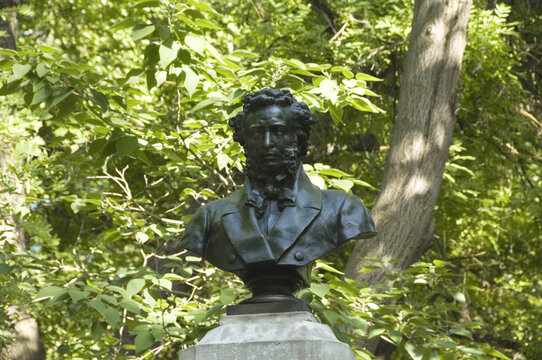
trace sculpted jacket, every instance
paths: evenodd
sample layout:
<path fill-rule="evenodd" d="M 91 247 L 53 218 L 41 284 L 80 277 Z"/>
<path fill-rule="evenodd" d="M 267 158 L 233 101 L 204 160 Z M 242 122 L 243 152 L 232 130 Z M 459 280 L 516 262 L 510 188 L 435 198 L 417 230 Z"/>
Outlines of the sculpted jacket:
<path fill-rule="evenodd" d="M 200 208 L 193 216 L 187 227 L 181 242 L 181 246 L 196 253 L 215 266 L 223 270 L 236 273 L 251 267 L 269 264 L 302 267 L 336 249 L 351 238 L 368 238 L 376 235 L 376 230 L 370 212 L 358 197 L 336 190 L 322 190 L 311 183 L 301 165 L 298 169 L 293 189 L 295 196 L 295 206 L 284 208 L 266 237 L 260 230 L 254 208 L 245 205 L 247 198 L 247 184 L 227 198 L 214 201 Z"/>

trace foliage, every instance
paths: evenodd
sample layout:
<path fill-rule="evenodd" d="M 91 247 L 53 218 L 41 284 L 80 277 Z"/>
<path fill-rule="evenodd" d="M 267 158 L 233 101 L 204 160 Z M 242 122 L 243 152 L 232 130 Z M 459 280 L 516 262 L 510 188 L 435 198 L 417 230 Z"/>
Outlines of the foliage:
<path fill-rule="evenodd" d="M 224 121 L 240 110 L 242 95 L 265 86 L 289 87 L 297 98 L 308 103 L 319 119 L 305 166 L 316 185 L 354 192 L 372 205 L 380 182 L 395 109 L 412 13 L 412 1 L 399 0 L 328 1 L 331 18 L 325 18 L 316 1 L 208 1 L 143 0 L 126 2 L 57 0 L 45 2 L 28 0 L 20 11 L 18 50 L 1 49 L 0 72 L 0 151 L 11 159 L 1 175 L 0 223 L 0 323 L 8 323 L 7 304 L 22 304 L 39 320 L 48 358 L 167 358 L 201 338 L 227 306 L 248 296 L 241 283 L 177 249 L 177 241 L 193 211 L 203 203 L 227 195 L 242 183 L 242 154 Z M 457 117 L 457 129 L 436 212 L 436 246 L 422 261 L 403 273 L 389 275 L 394 284 L 370 291 L 366 285 L 339 279 L 348 250 L 316 265 L 312 287 L 299 295 L 310 301 L 319 319 L 331 325 L 340 339 L 351 344 L 361 359 L 372 356 L 361 348 L 365 339 L 378 337 L 396 346 L 395 359 L 506 358 L 493 348 L 513 358 L 538 359 L 542 353 L 538 335 L 542 321 L 539 244 L 542 232 L 541 128 L 537 115 L 539 82 L 529 80 L 536 72 L 530 60 L 540 33 L 532 19 L 519 16 L 527 11 L 536 19 L 536 9 L 498 4 L 493 10 L 479 2 L 472 10 Z M 24 228 L 27 246 L 23 249 L 12 242 L 9 231 Z M 10 328 L 0 332 L 0 347 L 10 340 Z"/>
<path fill-rule="evenodd" d="M 471 291 L 468 317 L 491 324 L 493 328 L 477 332 L 478 338 L 523 353 L 527 359 L 538 359 L 542 354 L 539 337 L 542 314 L 540 310 L 542 290 L 540 281 L 541 267 L 540 241 L 542 237 L 541 189 L 540 174 L 542 156 L 541 127 L 537 119 L 529 113 L 541 105 L 531 101 L 531 95 L 522 80 L 534 74 L 515 70 L 523 67 L 522 63 L 530 61 L 519 31 L 523 25 L 518 22 L 510 22 L 511 8 L 503 4 L 497 4 L 493 10 L 473 9 L 462 77 L 462 92 L 457 117 L 457 130 L 447 172 L 450 176 L 443 184 L 437 213 L 439 247 L 435 252 L 463 270 L 466 282 L 475 284 L 479 291 Z"/>
<path fill-rule="evenodd" d="M 334 328 L 339 339 L 353 345 L 358 344 L 362 341 L 379 337 L 396 347 L 393 359 L 492 359 L 496 358 L 507 359 L 505 355 L 489 347 L 475 343 L 472 332 L 482 328 L 485 324 L 475 321 L 461 321 L 461 314 L 466 303 L 467 287 L 458 280 L 458 275 L 447 261 L 435 260 L 431 263 L 418 262 L 402 273 L 388 273 L 388 278 L 393 281 L 391 286 L 380 285 L 374 290 L 348 279 L 341 280 L 342 273 L 324 262 L 317 262 L 311 288 L 302 292 L 301 298 L 312 301 L 311 306 L 321 321 Z M 359 348 L 353 348 L 360 359 L 372 359 L 371 354 Z M 370 259 L 379 265 L 364 268 L 363 271 L 370 271 L 381 267 L 377 259 Z M 346 328 L 350 331 L 339 331 Z"/>

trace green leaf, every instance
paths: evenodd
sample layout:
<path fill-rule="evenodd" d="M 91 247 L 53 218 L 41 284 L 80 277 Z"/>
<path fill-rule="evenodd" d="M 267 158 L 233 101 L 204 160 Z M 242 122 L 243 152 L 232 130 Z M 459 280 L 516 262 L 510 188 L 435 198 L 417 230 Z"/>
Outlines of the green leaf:
<path fill-rule="evenodd" d="M 119 324 L 121 317 L 121 315 L 119 311 L 115 309 L 108 306 L 107 307 L 107 308 L 104 315 L 108 323 L 114 328 Z"/>
<path fill-rule="evenodd" d="M 493 356 L 497 358 L 508 360 L 510 360 L 510 358 L 498 351 L 493 349 L 485 350 L 485 352 L 489 355 Z"/>
<path fill-rule="evenodd" d="M 222 30 L 222 28 L 211 22 L 205 19 L 197 19 L 193 22 L 197 25 L 201 27 L 217 30 Z"/>
<path fill-rule="evenodd" d="M 362 359 L 363 360 L 371 360 L 375 358 L 372 355 L 372 354 L 365 350 L 355 349 L 354 350 L 354 351 L 357 357 Z"/>
<path fill-rule="evenodd" d="M 109 30 L 115 31 L 125 29 L 133 26 L 137 23 L 136 22 L 133 18 L 126 18 L 116 23 L 109 28 Z"/>
<path fill-rule="evenodd" d="M 41 88 L 36 92 L 34 93 L 31 104 L 29 105 L 35 105 L 40 103 L 48 98 L 51 92 L 49 88 L 46 86 L 45 86 Z"/>
<path fill-rule="evenodd" d="M 223 304 L 219 303 L 214 305 L 213 306 L 213 307 L 205 312 L 203 318 L 200 320 L 202 321 L 212 316 L 223 308 Z"/>
<path fill-rule="evenodd" d="M 461 351 L 462 352 L 476 356 L 482 356 L 484 353 L 481 349 L 473 348 L 462 346 L 457 346 L 457 349 Z"/>
<path fill-rule="evenodd" d="M 327 320 L 331 326 L 334 326 L 339 318 L 340 316 L 340 315 L 333 311 L 329 310 L 324 310 L 322 314 Z"/>
<path fill-rule="evenodd" d="M 51 109 L 60 103 L 73 93 L 73 89 L 65 89 L 57 95 L 53 96 L 51 100 L 50 98 L 51 103 L 49 105 L 48 103 L 47 109 L 49 110 Z"/>
<path fill-rule="evenodd" d="M 126 290 L 127 296 L 130 297 L 139 292 L 143 288 L 145 284 L 145 280 L 143 279 L 133 279 L 128 282 Z"/>
<path fill-rule="evenodd" d="M 103 316 L 105 317 L 107 321 L 112 327 L 116 327 L 120 320 L 120 313 L 116 310 L 106 305 L 102 302 L 96 299 L 89 302 L 89 305 L 95 309 L 97 311 Z"/>
<path fill-rule="evenodd" d="M 454 334 L 460 336 L 461 336 L 471 339 L 469 340 L 473 340 L 473 338 L 472 333 L 467 330 L 463 328 L 453 328 L 448 331 L 452 334 Z"/>
<path fill-rule="evenodd" d="M 147 88 L 150 92 L 151 89 L 157 85 L 157 83 L 155 74 L 156 70 L 152 70 L 147 72 L 146 73 Z"/>
<path fill-rule="evenodd" d="M 322 95 L 326 98 L 333 104 L 337 103 L 339 88 L 338 90 L 337 81 L 328 79 L 324 79 L 324 80 L 320 82 L 319 87 Z"/>
<path fill-rule="evenodd" d="M 149 240 L 151 238 L 146 233 L 142 232 L 137 232 L 135 238 L 136 236 L 136 241 L 137 239 L 139 243 L 143 244 Z"/>
<path fill-rule="evenodd" d="M 161 25 L 157 28 L 159 33 L 161 41 L 165 41 L 169 39 L 171 35 L 171 31 L 169 27 L 164 25 Z"/>
<path fill-rule="evenodd" d="M 148 289 L 144 289 L 143 292 L 143 297 L 145 301 L 151 308 L 156 306 L 157 302 L 154 296 L 150 293 Z"/>
<path fill-rule="evenodd" d="M 57 352 L 59 355 L 63 355 L 68 353 L 70 350 L 70 346 L 65 344 L 61 344 L 61 345 L 57 347 Z"/>
<path fill-rule="evenodd" d="M 36 295 L 36 299 L 38 299 L 46 297 L 51 297 L 59 295 L 67 291 L 65 288 L 63 288 L 56 286 L 48 286 L 39 290 L 37 294 Z"/>
<path fill-rule="evenodd" d="M 102 111 L 102 112 L 106 112 L 109 108 L 109 103 L 107 97 L 102 93 L 93 89 L 92 88 L 91 92 L 95 101 L 100 107 Z"/>
<path fill-rule="evenodd" d="M 218 100 L 219 99 L 215 97 L 212 97 L 208 98 L 198 102 L 193 108 L 189 110 L 189 113 L 193 113 L 203 109 L 217 102 Z"/>
<path fill-rule="evenodd" d="M 154 0 L 140 0 L 136 2 L 130 7 L 135 8 L 147 8 L 156 7 L 160 6 L 160 1 Z"/>
<path fill-rule="evenodd" d="M 346 192 L 349 192 L 351 188 L 352 188 L 354 184 L 353 181 L 344 179 L 330 179 L 332 186 L 342 190 Z"/>
<path fill-rule="evenodd" d="M 399 331 L 393 330 L 389 332 L 389 338 L 397 344 L 400 344 L 403 338 L 403 333 L 402 333 Z"/>
<path fill-rule="evenodd" d="M 104 314 L 106 310 L 106 305 L 102 302 L 100 300 L 94 299 L 89 302 L 89 305 L 99 312 L 99 313 Z"/>
<path fill-rule="evenodd" d="M 337 106 L 331 105 L 329 111 L 330 109 L 330 114 L 335 124 L 338 124 L 342 122 L 343 114 L 343 109 L 341 106 Z"/>
<path fill-rule="evenodd" d="M 68 293 L 73 301 L 74 302 L 76 303 L 90 295 L 90 292 L 88 291 L 82 291 L 75 288 L 69 288 L 68 291 Z"/>
<path fill-rule="evenodd" d="M 39 63 L 36 68 L 36 72 L 39 77 L 41 78 L 46 75 L 50 71 L 48 67 L 44 64 L 43 63 Z"/>
<path fill-rule="evenodd" d="M 433 264 L 438 267 L 443 267 L 447 265 L 448 263 L 448 262 L 440 260 L 433 260 Z"/>
<path fill-rule="evenodd" d="M 184 83 L 183 84 L 186 89 L 187 90 L 190 97 L 193 95 L 196 89 L 199 82 L 199 76 L 187 65 L 183 65 L 182 68 L 185 75 Z"/>
<path fill-rule="evenodd" d="M 149 348 L 153 344 L 155 340 L 152 334 L 149 329 L 148 331 L 143 331 L 138 333 L 136 337 L 134 343 L 135 341 L 136 354 L 139 354 Z"/>
<path fill-rule="evenodd" d="M 51 46 L 42 45 L 39 47 L 39 51 L 45 53 L 57 53 L 62 52 L 62 50 L 58 48 L 51 47 Z"/>
<path fill-rule="evenodd" d="M 164 274 L 163 279 L 165 279 L 175 281 L 184 281 L 185 279 L 181 276 L 177 274 L 171 273 L 166 273 L 168 274 Z M 175 265 L 176 267 L 178 266 L 176 265 Z"/>
<path fill-rule="evenodd" d="M 156 86 L 158 87 L 164 83 L 166 81 L 167 77 L 167 72 L 165 71 L 157 71 L 155 75 L 156 81 Z"/>
<path fill-rule="evenodd" d="M 140 308 L 141 305 L 137 302 L 131 299 L 127 299 L 129 298 L 122 300 L 119 305 L 123 308 L 135 314 L 139 314 L 141 309 Z"/>
<path fill-rule="evenodd" d="M 184 40 L 186 45 L 191 49 L 201 55 L 203 55 L 205 49 L 206 49 L 207 45 L 207 41 L 204 39 L 198 36 L 192 35 L 187 35 Z"/>
<path fill-rule="evenodd" d="M 352 98 L 349 104 L 356 109 L 360 111 L 367 112 L 379 112 L 374 110 L 375 106 L 370 103 L 370 101 L 362 97 L 359 97 L 355 96 L 357 97 L 352 97 Z"/>
<path fill-rule="evenodd" d="M 222 290 L 220 294 L 219 300 L 222 304 L 227 305 L 231 304 L 235 299 L 235 289 L 231 288 L 227 288 L 227 289 Z"/>
<path fill-rule="evenodd" d="M 178 42 L 170 39 L 161 44 L 159 48 L 159 54 L 161 63 L 163 68 L 165 68 L 172 62 L 176 59 L 179 50 L 181 46 Z"/>
<path fill-rule="evenodd" d="M 138 148 L 138 139 L 135 137 L 130 136 L 126 136 L 121 138 L 117 141 L 115 145 L 116 147 L 117 153 L 122 157 L 131 153 Z"/>
<path fill-rule="evenodd" d="M 4 275 L 10 273 L 12 271 L 13 267 L 5 263 L 0 263 L 0 275 Z"/>
<path fill-rule="evenodd" d="M 239 49 L 237 49 L 232 52 L 231 56 L 241 57 L 254 58 L 258 57 L 258 54 L 255 53 L 247 50 Z"/>
<path fill-rule="evenodd" d="M 316 295 L 322 298 L 326 296 L 328 294 L 330 290 L 330 286 L 327 284 L 322 284 L 313 283 L 310 287 L 310 291 Z"/>
<path fill-rule="evenodd" d="M 155 26 L 153 25 L 139 24 L 133 28 L 132 35 L 132 39 L 135 41 L 139 40 L 149 35 L 154 32 L 155 28 Z"/>
<path fill-rule="evenodd" d="M 321 269 L 341 275 L 344 275 L 344 273 L 330 266 L 329 265 L 319 261 L 317 261 L 315 265 L 315 268 Z"/>
<path fill-rule="evenodd" d="M 151 332 L 155 340 L 155 341 L 159 341 L 167 336 L 168 334 L 162 325 L 153 325 L 151 328 Z M 168 323 L 172 323 L 175 321 L 170 321 L 172 322 L 168 322 Z"/>
<path fill-rule="evenodd" d="M 351 70 L 345 67 L 341 66 L 334 66 L 330 69 L 332 73 L 333 72 L 341 72 L 345 78 L 350 79 L 354 77 L 354 75 Z"/>
<path fill-rule="evenodd" d="M 223 170 L 227 166 L 229 162 L 233 162 L 228 155 L 227 155 L 223 153 L 219 153 L 217 156 L 217 163 L 219 170 Z"/>
<path fill-rule="evenodd" d="M 361 272 L 365 272 L 381 269 L 381 267 L 379 266 L 367 266 L 363 267 L 360 271 Z"/>
<path fill-rule="evenodd" d="M 319 171 L 319 174 L 331 176 L 336 177 L 341 177 L 345 176 L 347 177 L 351 176 L 351 175 L 343 171 L 336 169 L 323 169 Z"/>
<path fill-rule="evenodd" d="M 77 199 L 71 203 L 70 206 L 70 207 L 74 213 L 75 214 L 76 214 L 84 208 L 85 208 L 86 205 L 82 199 Z"/>
<path fill-rule="evenodd" d="M 101 338 L 103 334 L 107 328 L 106 324 L 100 321 L 96 321 L 98 322 L 94 322 L 91 327 L 91 336 L 93 339 L 97 339 Z"/>
<path fill-rule="evenodd" d="M 356 80 L 373 81 L 383 81 L 382 79 L 378 78 L 375 77 L 364 73 L 356 73 Z"/>
<path fill-rule="evenodd" d="M 13 152 L 13 158 L 18 159 L 22 157 L 29 156 L 38 156 L 41 152 L 40 145 L 43 145 L 38 138 L 34 138 L 30 140 L 24 140 L 15 145 L 15 149 Z"/>
<path fill-rule="evenodd" d="M 293 58 L 291 59 L 283 59 L 282 61 L 287 64 L 295 68 L 302 70 L 306 70 L 307 68 L 305 64 L 301 61 L 297 59 Z"/>
<path fill-rule="evenodd" d="M 0 95 L 7 95 L 15 92 L 19 90 L 19 84 L 16 82 L 9 82 L 0 88 Z"/>
<path fill-rule="evenodd" d="M 164 279 L 157 279 L 155 278 L 151 281 L 156 285 L 171 291 L 172 287 L 172 283 L 170 280 Z"/>
<path fill-rule="evenodd" d="M 369 339 L 379 336 L 385 332 L 385 330 L 384 328 L 376 327 L 371 327 L 369 331 L 368 338 Z"/>
<path fill-rule="evenodd" d="M 198 0 L 187 0 L 188 4 L 193 6 L 201 10 L 202 10 L 216 14 L 218 14 L 216 11 L 207 4 L 202 1 Z"/>
<path fill-rule="evenodd" d="M 346 321 L 354 327 L 358 329 L 364 334 L 366 333 L 368 326 L 368 324 L 366 320 L 360 317 L 349 317 Z"/>
<path fill-rule="evenodd" d="M 315 174 L 308 174 L 308 176 L 311 182 L 315 185 L 321 189 L 325 189 L 326 188 L 326 184 L 324 179 L 320 176 Z"/>
<path fill-rule="evenodd" d="M 466 303 L 466 299 L 464 294 L 461 292 L 457 290 L 450 290 L 449 292 L 455 300 L 456 300 L 461 303 Z"/>
<path fill-rule="evenodd" d="M 32 68 L 33 67 L 29 64 L 23 64 L 25 65 L 19 64 L 14 64 L 12 68 L 12 71 L 13 75 L 8 79 L 8 83 L 9 82 L 15 81 L 20 79 L 29 72 Z"/>
<path fill-rule="evenodd" d="M 424 353 L 423 348 L 410 342 L 406 342 L 404 346 L 406 348 L 405 349 L 414 360 L 422 360 L 423 358 Z"/>
<path fill-rule="evenodd" d="M 125 289 L 121 288 L 117 286 L 111 285 L 110 284 L 107 288 L 112 291 L 114 291 L 120 294 L 123 298 L 127 298 L 129 297 Z"/>
<path fill-rule="evenodd" d="M 0 47 L 0 54 L 8 56 L 13 56 L 17 55 L 17 51 L 13 50 L 14 49 L 9 49 Z"/>

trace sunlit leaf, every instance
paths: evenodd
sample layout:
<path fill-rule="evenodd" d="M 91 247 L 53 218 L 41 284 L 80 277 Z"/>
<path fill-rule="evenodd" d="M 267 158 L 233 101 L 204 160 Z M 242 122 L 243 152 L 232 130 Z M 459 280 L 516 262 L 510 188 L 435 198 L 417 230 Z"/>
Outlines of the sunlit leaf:
<path fill-rule="evenodd" d="M 154 32 L 156 26 L 152 25 L 138 24 L 133 28 L 132 35 L 132 39 L 135 41 L 139 40 L 149 35 Z"/>

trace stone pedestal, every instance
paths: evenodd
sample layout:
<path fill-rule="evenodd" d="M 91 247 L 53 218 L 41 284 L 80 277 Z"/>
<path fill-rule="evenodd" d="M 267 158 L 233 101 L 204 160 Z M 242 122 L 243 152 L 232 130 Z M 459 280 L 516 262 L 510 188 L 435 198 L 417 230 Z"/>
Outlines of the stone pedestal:
<path fill-rule="evenodd" d="M 356 358 L 349 346 L 339 341 L 327 325 L 320 324 L 309 311 L 283 313 L 236 315 L 229 315 L 220 319 L 220 326 L 208 332 L 206 336 L 196 345 L 180 352 L 179 360 L 310 360 L 355 360 Z"/>

